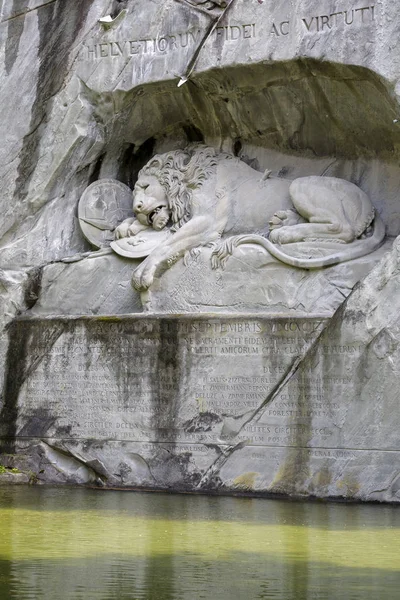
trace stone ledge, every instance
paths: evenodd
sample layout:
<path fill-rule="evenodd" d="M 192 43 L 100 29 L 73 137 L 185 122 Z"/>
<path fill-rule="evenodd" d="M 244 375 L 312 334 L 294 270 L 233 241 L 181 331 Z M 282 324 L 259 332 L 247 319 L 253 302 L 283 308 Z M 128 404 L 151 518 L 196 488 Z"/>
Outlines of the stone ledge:
<path fill-rule="evenodd" d="M 14 485 L 27 484 L 30 482 L 30 478 L 27 474 L 23 473 L 14 473 L 11 472 L 7 473 L 0 474 L 0 486 Z"/>

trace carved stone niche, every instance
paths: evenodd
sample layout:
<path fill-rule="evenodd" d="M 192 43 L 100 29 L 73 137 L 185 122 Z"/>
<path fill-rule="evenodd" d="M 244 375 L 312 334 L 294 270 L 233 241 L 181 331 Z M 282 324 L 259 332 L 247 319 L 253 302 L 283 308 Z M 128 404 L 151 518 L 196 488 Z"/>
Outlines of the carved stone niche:
<path fill-rule="evenodd" d="M 157 155 L 150 160 L 140 172 L 133 193 L 133 217 L 127 219 L 115 229 L 116 240 L 110 244 L 113 250 L 125 257 L 147 256 L 134 272 L 132 282 L 134 288 L 141 292 L 147 310 L 177 312 L 232 310 L 238 307 L 242 310 L 295 310 L 306 313 L 332 311 L 340 304 L 345 294 L 382 254 L 381 248 L 385 238 L 385 226 L 367 194 L 354 184 L 340 178 L 313 176 L 290 179 L 272 176 L 270 170 L 260 173 L 232 154 L 219 152 L 203 144 L 192 144 L 186 148 Z"/>
<path fill-rule="evenodd" d="M 64 297 L 61 314 L 149 312 L 159 313 L 238 312 L 330 316 L 381 258 L 400 231 L 397 191 L 400 169 L 396 163 L 400 136 L 392 121 L 398 109 L 385 81 L 366 68 L 304 60 L 285 63 L 243 66 L 197 74 L 195 93 L 190 82 L 178 89 L 175 82 L 165 81 L 115 95 L 83 90 L 87 104 L 92 106 L 97 119 L 109 133 L 97 179 L 83 194 L 78 213 L 83 233 L 96 252 L 62 270 L 59 265 L 47 267 L 43 274 L 41 295 L 32 314 L 60 314 L 60 299 Z M 347 115 L 352 113 L 352 129 L 347 128 Z"/>

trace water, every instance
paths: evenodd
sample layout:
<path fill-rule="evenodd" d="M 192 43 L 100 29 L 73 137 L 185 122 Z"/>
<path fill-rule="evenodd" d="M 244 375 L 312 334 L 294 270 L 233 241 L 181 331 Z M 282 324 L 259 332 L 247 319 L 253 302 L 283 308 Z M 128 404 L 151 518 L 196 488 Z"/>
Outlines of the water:
<path fill-rule="evenodd" d="M 0 600 L 93 600 L 199 600 L 203 599 L 290 600 L 383 600 L 400 598 L 400 508 L 387 506 L 284 502 L 286 501 L 103 491 L 76 489 L 14 487 L 0 490 Z"/>

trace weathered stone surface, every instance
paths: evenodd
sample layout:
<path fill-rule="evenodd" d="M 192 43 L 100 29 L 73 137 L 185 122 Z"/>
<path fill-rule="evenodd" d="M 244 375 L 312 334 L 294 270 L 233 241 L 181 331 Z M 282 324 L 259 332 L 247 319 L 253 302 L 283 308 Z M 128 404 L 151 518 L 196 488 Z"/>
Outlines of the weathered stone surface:
<path fill-rule="evenodd" d="M 54 263 L 43 268 L 40 291 L 38 300 L 28 313 L 35 315 L 68 315 L 101 314 L 122 314 L 142 312 L 142 306 L 139 294 L 132 289 L 131 284 L 132 273 L 140 261 L 126 260 L 113 254 L 108 255 L 88 257 L 76 262 L 68 263 Z"/>
<path fill-rule="evenodd" d="M 398 58 L 391 50 L 399 20 L 395 5 L 388 1 L 365 7 L 341 7 L 341 13 L 331 17 L 329 1 L 315 5 L 305 0 L 294 5 L 236 1 L 223 25 L 206 44 L 192 77 L 194 81 L 177 89 L 178 78 L 183 74 L 210 17 L 175 1 L 145 0 L 126 2 L 126 12 L 109 28 L 98 22 L 108 9 L 101 0 L 57 1 L 38 4 L 32 1 L 20 8 L 14 1 L 3 10 L 1 28 L 4 50 L 1 96 L 3 136 L 1 168 L 3 215 L 0 231 L 0 261 L 16 267 L 38 265 L 82 250 L 85 242 L 77 236 L 74 212 L 81 193 L 94 178 L 117 177 L 131 184 L 138 166 L 145 164 L 153 137 L 158 150 L 177 147 L 189 139 L 203 139 L 218 146 L 241 148 L 254 161 L 249 145 L 258 153 L 269 147 L 312 157 L 332 156 L 338 162 L 354 166 L 354 178 L 371 179 L 385 204 L 397 194 L 398 168 L 395 163 L 399 137 L 397 96 L 390 93 L 398 79 Z M 384 171 L 392 169 L 396 173 L 391 183 Z M 261 171 L 269 167 L 268 161 L 258 159 Z M 384 220 L 399 232 L 397 225 L 383 214 Z M 63 219 L 56 215 L 62 209 Z"/>
<path fill-rule="evenodd" d="M 394 309 L 380 320 L 368 299 L 371 283 L 367 281 L 332 319 L 290 319 L 255 316 L 163 318 L 147 317 L 74 320 L 16 320 L 9 333 L 17 349 L 25 339 L 24 352 L 12 356 L 9 365 L 9 403 L 1 415 L 2 442 L 15 450 L 21 445 L 42 458 L 39 480 L 54 482 L 65 481 L 113 486 L 194 491 L 237 491 L 266 494 L 277 493 L 399 502 L 400 496 L 396 402 L 396 384 L 399 366 L 398 315 Z M 397 246 L 384 265 L 391 277 L 381 278 L 379 294 L 385 295 L 398 277 Z M 367 324 L 374 317 L 374 327 Z"/>
<path fill-rule="evenodd" d="M 4 486 L 15 485 L 25 484 L 29 483 L 29 475 L 22 473 L 14 473 L 10 472 L 8 473 L 4 473 L 0 474 L 0 486 Z"/>
<path fill-rule="evenodd" d="M 400 19 L 397 3 L 391 0 L 356 5 L 331 2 L 236 0 L 203 48 L 191 74 L 189 67 L 194 51 L 219 8 L 208 2 L 204 9 L 174 0 L 44 0 L 4 1 L 0 14 L 1 197 L 0 202 L 0 354 L 7 369 L 0 407 L 1 448 L 23 453 L 40 482 L 96 484 L 205 491 L 240 491 L 399 501 L 399 491 L 396 389 L 399 375 L 398 240 L 389 255 L 383 256 L 400 229 L 399 190 L 400 55 L 396 49 Z M 210 274 L 201 269 L 209 249 L 189 258 L 198 278 L 188 284 L 184 262 L 175 265 L 141 297 L 144 308 L 162 312 L 224 311 L 224 296 L 235 294 L 234 310 L 253 312 L 251 316 L 193 316 L 165 321 L 144 315 L 122 321 L 74 320 L 80 315 L 138 313 L 143 308 L 129 282 L 137 262 L 106 254 L 67 264 L 63 259 L 93 250 L 80 232 L 76 207 L 86 188 L 98 179 L 115 179 L 133 188 L 139 171 L 154 155 L 182 148 L 189 142 L 203 142 L 220 151 L 230 151 L 259 172 L 289 179 L 312 175 L 344 178 L 367 193 L 387 227 L 388 243 L 373 255 L 310 275 L 298 271 L 288 284 L 285 268 L 253 249 L 245 255 L 239 247 L 222 272 Z M 349 294 L 346 304 L 312 336 L 294 332 L 288 345 L 285 330 L 271 337 L 262 331 L 229 332 L 229 338 L 253 337 L 267 343 L 267 353 L 221 355 L 221 347 L 259 348 L 259 343 L 216 343 L 226 332 L 182 332 L 187 323 L 307 323 L 331 314 Z M 248 276 L 249 269 L 267 273 L 268 288 Z M 42 321 L 11 321 L 27 309 Z M 249 377 L 251 381 L 209 381 L 214 377 Z M 288 319 L 291 311 L 311 314 L 310 320 Z M 284 312 L 283 322 L 256 312 Z M 47 320 L 52 315 L 65 315 L 65 320 Z M 134 331 L 148 323 L 155 330 Z M 177 88 L 180 78 L 188 76 L 188 82 Z"/>
<path fill-rule="evenodd" d="M 238 247 L 223 270 L 214 271 L 209 268 L 212 250 L 206 248 L 185 263 L 181 261 L 163 274 L 162 278 L 157 279 L 149 291 L 141 295 L 143 306 L 146 311 L 158 313 L 182 313 L 241 311 L 305 315 L 322 314 L 330 317 L 349 294 L 356 283 L 364 277 L 391 247 L 393 240 L 389 240 L 379 250 L 360 259 L 348 262 L 332 267 L 310 271 L 295 269 L 285 265 L 266 253 L 266 251 L 254 245 Z"/>

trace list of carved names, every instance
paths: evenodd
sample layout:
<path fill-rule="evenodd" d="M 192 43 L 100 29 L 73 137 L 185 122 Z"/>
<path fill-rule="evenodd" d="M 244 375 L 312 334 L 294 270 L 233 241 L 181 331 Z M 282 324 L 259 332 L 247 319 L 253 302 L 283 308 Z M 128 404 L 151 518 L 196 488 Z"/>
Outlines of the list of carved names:
<path fill-rule="evenodd" d="M 257 425 L 248 424 L 240 430 L 239 439 L 255 445 L 282 445 L 301 442 L 301 435 L 310 433 L 327 442 L 339 403 L 335 397 L 346 389 L 350 377 L 342 370 L 347 356 L 358 354 L 361 350 L 357 345 L 339 346 L 324 342 L 319 351 L 336 367 L 322 378 L 321 361 L 309 360 L 297 371 L 290 373 L 299 357 L 304 360 L 324 325 L 319 319 L 173 320 L 140 319 L 136 322 L 127 321 L 104 323 L 97 322 L 79 323 L 62 335 L 50 349 L 43 345 L 43 357 L 22 388 L 19 401 L 21 419 L 26 420 L 40 406 L 56 418 L 49 430 L 42 433 L 45 438 L 63 435 L 69 438 L 153 442 L 211 443 L 217 442 L 218 423 L 223 423 L 226 418 L 237 418 L 262 408 L 262 414 Z M 286 377 L 288 382 L 280 391 L 277 387 Z M 210 421 L 215 427 L 203 426 Z"/>

